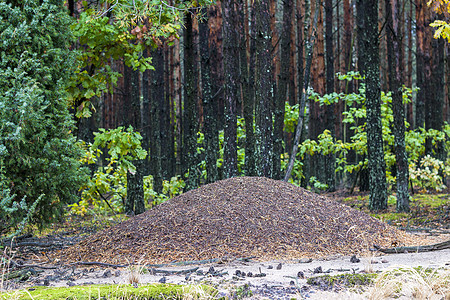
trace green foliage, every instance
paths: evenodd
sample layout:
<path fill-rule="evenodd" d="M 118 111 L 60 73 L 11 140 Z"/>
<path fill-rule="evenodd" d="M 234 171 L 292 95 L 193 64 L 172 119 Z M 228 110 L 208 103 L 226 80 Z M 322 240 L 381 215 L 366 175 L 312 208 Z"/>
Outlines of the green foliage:
<path fill-rule="evenodd" d="M 11 226 L 22 228 L 28 220 L 43 225 L 53 221 L 61 215 L 63 204 L 74 202 L 76 198 L 76 191 L 85 177 L 78 160 L 81 152 L 71 133 L 74 125 L 68 110 L 67 98 L 64 92 L 69 75 L 72 69 L 74 54 L 68 49 L 73 38 L 66 29 L 71 22 L 61 0 L 28 0 L 21 2 L 21 6 L 14 6 L 5 2 L 0 2 L 0 184 L 2 188 L 0 214 L 13 214 L 10 223 L 0 225 L 4 228 Z"/>
<path fill-rule="evenodd" d="M 82 191 L 80 202 L 70 205 L 72 211 L 82 215 L 86 214 L 89 206 L 92 205 L 100 207 L 103 202 L 109 201 L 115 211 L 122 211 L 124 200 L 126 197 L 126 188 L 127 172 L 134 173 L 136 169 L 132 161 L 138 159 L 145 159 L 147 152 L 141 146 L 142 137 L 138 132 L 134 132 L 131 126 L 126 130 L 122 127 L 109 130 L 99 129 L 99 132 L 94 133 L 94 143 L 90 145 L 85 145 L 85 154 L 81 161 L 85 164 L 98 164 L 99 166 L 90 179 L 81 187 Z M 106 165 L 102 166 L 99 161 L 103 153 L 100 149 L 108 149 L 108 155 L 105 157 Z"/>
<path fill-rule="evenodd" d="M 425 191 L 430 190 L 434 190 L 439 192 L 446 188 L 443 182 L 443 175 L 444 173 L 447 177 L 450 173 L 450 165 L 428 155 L 420 159 L 419 163 L 412 161 L 409 168 L 410 174 L 410 178 L 414 185 L 421 187 Z"/>
<path fill-rule="evenodd" d="M 443 38 L 447 40 L 450 44 L 450 24 L 443 20 L 436 20 L 430 24 L 430 26 L 436 28 L 434 35 L 434 38 Z M 428 6 L 430 6 L 438 13 L 442 15 L 449 14 L 450 12 L 450 1 L 446 0 L 429 0 L 431 1 L 427 1 Z"/>
<path fill-rule="evenodd" d="M 181 27 L 184 13 L 189 9 L 201 5 L 210 5 L 215 1 L 185 1 L 177 2 L 171 6 L 160 0 L 146 1 L 116 0 L 102 0 L 94 2 L 83 1 L 83 7 L 80 15 L 76 22 L 70 28 L 77 39 L 79 48 L 78 67 L 73 74 L 70 85 L 68 89 L 71 96 L 71 103 L 76 106 L 76 117 L 91 117 L 93 107 L 90 99 L 98 97 L 105 91 L 112 92 L 121 74 L 111 68 L 111 60 L 122 60 L 126 65 L 142 72 L 148 69 L 154 69 L 151 65 L 151 58 L 144 55 L 145 50 L 150 46 L 155 46 L 166 42 L 170 44 L 178 37 L 178 32 Z"/>
<path fill-rule="evenodd" d="M 90 179 L 81 188 L 81 200 L 74 204 L 70 205 L 72 213 L 83 215 L 87 214 L 92 207 L 96 212 L 101 211 L 106 211 L 108 204 L 116 212 L 123 212 L 124 206 L 124 201 L 127 195 L 127 172 L 135 173 L 136 168 L 132 161 L 145 159 L 148 153 L 141 146 L 142 136 L 130 126 L 126 130 L 122 127 L 108 130 L 103 129 L 99 129 L 99 132 L 94 133 L 94 143 L 90 145 L 85 145 L 85 154 L 81 161 L 85 164 L 90 165 L 95 164 L 96 169 Z M 163 190 L 161 194 L 156 193 L 153 188 L 153 177 L 150 175 L 144 177 L 144 199 L 152 206 L 159 204 L 183 192 L 184 182 L 178 177 L 174 177 L 169 181 L 163 180 Z M 102 165 L 101 159 L 103 155 L 102 149 L 107 149 L 108 151 L 104 158 L 106 165 Z"/>
<path fill-rule="evenodd" d="M 245 161 L 245 151 L 244 142 L 246 137 L 245 128 L 245 122 L 244 118 L 237 118 L 237 156 L 238 160 L 237 164 L 239 173 L 242 174 L 244 169 Z M 217 168 L 221 168 L 223 164 L 224 150 L 223 146 L 224 144 L 224 132 L 222 129 L 219 133 L 219 153 L 217 161 Z M 202 161 L 200 165 L 202 169 L 203 178 L 206 179 L 206 162 Z M 198 143 L 202 143 L 204 140 L 198 140 Z"/>
<path fill-rule="evenodd" d="M 328 95 L 320 96 L 316 93 L 311 93 L 311 97 L 322 105 L 326 105 L 340 101 L 344 102 L 347 110 L 343 112 L 343 122 L 352 130 L 353 134 L 350 138 L 350 143 L 339 140 L 334 141 L 328 129 L 319 135 L 317 140 L 306 140 L 299 146 L 298 159 L 303 160 L 306 154 L 311 155 L 320 154 L 325 155 L 331 153 L 336 154 L 336 172 L 341 171 L 352 173 L 367 167 L 367 148 L 365 94 L 365 85 L 361 82 L 358 92 L 349 94 L 339 94 L 335 93 Z M 450 136 L 450 126 L 446 124 L 443 131 L 419 129 L 406 131 L 405 135 L 406 149 L 410 165 L 411 178 L 414 184 L 425 189 L 443 190 L 444 186 L 442 176 L 450 171 L 450 166 L 442 161 L 425 156 L 425 141 L 429 139 L 434 147 L 440 143 L 444 143 L 449 150 L 450 146 L 447 141 Z M 392 131 L 393 125 L 392 99 L 391 94 L 382 92 L 381 97 L 382 128 L 383 138 L 384 158 L 387 165 L 387 179 L 390 184 L 395 184 L 395 176 L 391 173 L 395 168 L 395 146 L 394 135 Z M 339 80 L 357 80 L 362 78 L 356 71 L 345 75 L 338 74 Z M 353 151 L 364 159 L 355 164 L 348 163 L 347 158 L 349 151 Z M 412 90 L 408 88 L 403 88 L 403 100 L 405 104 L 411 101 Z M 287 116 L 295 115 L 295 107 L 291 107 L 292 112 L 286 112 Z M 317 189 L 320 185 L 314 178 L 312 184 Z M 405 121 L 405 127 L 409 128 L 409 124 Z M 301 170 L 297 170 L 297 174 L 302 174 Z M 284 123 L 289 125 L 289 121 Z"/>
<path fill-rule="evenodd" d="M 185 182 L 179 176 L 175 176 L 168 180 L 163 180 L 163 189 L 160 194 L 156 193 L 153 188 L 153 177 L 150 175 L 144 177 L 144 198 L 150 203 L 151 207 L 155 206 L 172 198 L 183 193 L 183 190 L 185 186 Z"/>
<path fill-rule="evenodd" d="M 298 120 L 299 112 L 299 105 L 297 104 L 293 106 L 290 106 L 289 102 L 286 101 L 285 104 L 284 128 L 284 131 L 289 133 L 293 133 L 295 132 Z"/>

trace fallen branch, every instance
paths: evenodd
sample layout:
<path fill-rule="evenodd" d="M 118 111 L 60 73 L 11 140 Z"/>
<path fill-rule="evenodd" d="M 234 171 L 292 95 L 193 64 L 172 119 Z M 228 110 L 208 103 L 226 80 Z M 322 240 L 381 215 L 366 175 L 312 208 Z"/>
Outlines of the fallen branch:
<path fill-rule="evenodd" d="M 221 261 L 221 259 L 205 259 L 207 260 L 202 260 L 186 261 L 176 262 L 161 264 L 151 264 L 145 265 L 148 267 L 159 267 L 178 266 L 182 266 L 196 264 L 204 264 L 213 263 Z"/>
<path fill-rule="evenodd" d="M 5 274 L 5 279 L 7 280 L 16 279 L 20 281 L 24 281 L 28 279 L 33 275 L 43 272 L 44 271 L 36 271 L 31 268 L 27 268 L 29 269 L 18 270 L 12 271 L 8 273 Z"/>
<path fill-rule="evenodd" d="M 381 252 L 388 254 L 402 253 L 409 252 L 423 252 L 436 251 L 446 249 L 450 249 L 450 240 L 447 241 L 430 245 L 420 246 L 399 247 L 389 248 L 382 248 L 376 245 L 374 245 L 375 249 Z"/>
<path fill-rule="evenodd" d="M 199 268 L 200 267 L 195 267 L 195 268 L 184 270 L 160 270 L 152 268 L 148 269 L 148 271 L 152 274 L 159 274 L 157 273 L 168 275 L 177 275 L 188 274 L 196 272 Z"/>
<path fill-rule="evenodd" d="M 63 243 L 51 243 L 33 242 L 22 242 L 18 243 L 14 243 L 11 245 L 12 247 L 13 248 L 29 246 L 47 248 L 55 246 L 58 247 L 62 247 L 70 245 L 73 245 L 73 243 L 61 244 Z"/>
<path fill-rule="evenodd" d="M 450 234 L 450 230 L 441 229 L 429 228 L 413 228 L 403 227 L 399 227 L 400 230 L 403 230 L 407 232 L 424 232 L 432 234 Z"/>
<path fill-rule="evenodd" d="M 78 262 L 71 263 L 68 265 L 95 265 L 107 267 L 117 268 L 121 268 L 129 266 L 128 264 L 126 265 L 111 264 L 107 263 L 97 262 L 83 262 L 82 261 Z"/>
<path fill-rule="evenodd" d="M 27 264 L 21 265 L 16 262 L 14 262 L 14 268 L 20 269 L 27 268 L 32 268 L 49 269 L 56 269 L 59 267 L 53 266 L 44 266 L 37 264 Z"/>

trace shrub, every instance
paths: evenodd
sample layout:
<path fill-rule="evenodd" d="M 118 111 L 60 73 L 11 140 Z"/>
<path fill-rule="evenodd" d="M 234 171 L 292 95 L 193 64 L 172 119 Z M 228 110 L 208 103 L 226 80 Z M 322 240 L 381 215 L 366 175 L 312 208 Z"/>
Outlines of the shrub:
<path fill-rule="evenodd" d="M 18 226 L 27 220 L 43 225 L 53 221 L 60 216 L 64 205 L 76 200 L 76 192 L 84 177 L 78 158 L 82 153 L 71 133 L 74 125 L 69 110 L 65 89 L 65 85 L 74 64 L 73 54 L 69 49 L 71 39 L 70 32 L 66 30 L 70 24 L 70 19 L 64 8 L 62 0 L 28 0 L 18 2 L 14 5 L 10 3 L 0 2 L 0 158 L 0 184 L 3 191 L 0 197 L 0 214 L 13 214 L 14 218 L 9 219 L 11 223 L 1 223 L 0 235 L 10 226 Z"/>

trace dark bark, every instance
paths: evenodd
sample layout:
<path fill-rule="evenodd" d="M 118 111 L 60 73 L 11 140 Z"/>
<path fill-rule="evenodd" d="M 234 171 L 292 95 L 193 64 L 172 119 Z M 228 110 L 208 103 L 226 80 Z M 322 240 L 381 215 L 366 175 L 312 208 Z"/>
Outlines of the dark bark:
<path fill-rule="evenodd" d="M 206 183 L 211 183 L 218 180 L 218 173 L 216 164 L 219 150 L 218 147 L 219 146 L 217 125 L 217 103 L 213 97 L 212 92 L 211 64 L 208 40 L 209 42 L 209 34 L 208 23 L 205 21 L 199 24 L 199 34 L 200 40 L 199 40 L 201 63 L 202 98 L 202 102 L 204 110 L 204 123 L 203 127 L 204 131 L 205 149 L 206 172 L 207 174 Z"/>
<path fill-rule="evenodd" d="M 380 76 L 379 38 L 378 31 L 378 1 L 372 0 L 357 0 L 358 19 L 363 17 L 362 27 L 358 27 L 358 46 L 363 55 L 362 56 L 363 75 L 365 76 L 366 90 L 366 106 L 367 118 L 366 122 L 367 136 L 369 183 L 370 190 L 369 205 L 370 209 L 376 211 L 387 209 L 386 165 L 384 159 L 381 118 L 381 99 Z"/>
<path fill-rule="evenodd" d="M 221 4 L 209 6 L 208 15 L 209 20 L 208 24 L 209 28 L 209 47 L 211 71 L 211 92 L 213 96 L 213 100 L 215 104 L 214 108 L 217 124 L 217 130 L 223 129 L 224 120 L 224 95 L 223 90 L 224 80 L 223 67 L 222 34 L 222 21 Z M 218 170 L 218 179 L 222 178 L 222 173 L 223 167 Z"/>
<path fill-rule="evenodd" d="M 141 144 L 142 148 L 146 150 L 149 155 L 146 158 L 143 163 L 144 165 L 144 174 L 147 175 L 151 174 L 150 159 L 151 154 L 150 151 L 150 147 L 152 135 L 151 116 L 151 112 L 150 105 L 151 99 L 150 91 L 151 93 L 150 78 L 150 70 L 146 70 L 142 75 L 142 129 L 141 134 L 143 138 Z M 143 54 L 147 57 L 151 56 L 150 55 L 150 49 L 146 49 Z"/>
<path fill-rule="evenodd" d="M 405 145 L 405 115 L 402 94 L 402 73 L 403 69 L 402 62 L 402 38 L 399 26 L 399 5 L 398 0 L 385 0 L 386 20 L 387 49 L 388 61 L 388 79 L 389 87 L 392 93 L 392 100 L 394 123 L 395 149 L 396 161 L 397 205 L 397 212 L 405 212 L 409 211 L 409 202 L 408 181 L 409 183 L 408 160 Z"/>
<path fill-rule="evenodd" d="M 255 88 L 256 92 L 255 97 L 256 125 L 256 137 L 257 141 L 256 148 L 256 159 L 257 175 L 267 177 L 272 177 L 273 157 L 273 135 L 272 112 L 273 111 L 272 102 L 273 96 L 271 91 L 272 87 L 272 64 L 271 51 L 272 45 L 270 25 L 270 13 L 268 0 L 259 0 L 254 2 L 254 7 L 256 15 L 255 20 L 255 44 L 257 61 L 256 62 L 255 71 L 256 75 L 255 80 Z"/>
<path fill-rule="evenodd" d="M 128 101 L 125 101 L 127 107 L 127 125 L 132 125 L 135 131 L 140 132 L 142 128 L 140 103 L 139 82 L 139 72 L 125 66 L 124 86 L 125 88 L 125 95 Z M 133 214 L 137 215 L 143 213 L 145 210 L 143 184 L 143 173 L 144 165 L 142 160 L 136 160 L 132 162 L 136 168 L 135 172 L 127 171 L 127 197 L 125 205 L 125 212 L 129 214 Z"/>
<path fill-rule="evenodd" d="M 161 134 L 161 120 L 163 117 L 162 105 L 164 102 L 164 62 L 163 49 L 159 47 L 152 51 L 152 63 L 155 70 L 150 72 L 150 93 L 151 91 L 150 100 L 150 125 L 151 129 L 150 142 L 150 167 L 153 178 L 153 188 L 156 193 L 161 193 L 163 188 L 162 181 L 162 153 L 168 151 L 162 151 L 161 143 L 162 139 Z"/>
<path fill-rule="evenodd" d="M 172 153 L 172 157 L 169 161 L 170 165 L 171 176 L 181 173 L 180 166 L 181 166 L 182 142 L 182 119 L 181 86 L 182 88 L 181 82 L 180 45 L 179 40 L 176 40 L 173 46 L 168 48 L 168 59 L 169 79 L 167 83 L 168 86 L 166 96 L 167 96 L 170 110 L 170 114 L 171 130 L 169 140 L 170 138 L 170 153 Z"/>
<path fill-rule="evenodd" d="M 197 65 L 197 57 L 198 55 L 194 41 L 193 17 L 189 11 L 187 14 L 186 12 L 184 42 L 184 69 L 185 91 L 184 101 L 183 122 L 183 145 L 182 154 L 183 176 L 188 172 L 188 176 L 185 180 L 186 185 L 185 190 L 187 191 L 198 187 L 199 181 L 198 183 L 197 156 L 197 143 L 198 121 L 197 104 L 198 100 L 197 87 L 198 70 Z"/>
<path fill-rule="evenodd" d="M 432 61 L 430 61 L 431 65 L 431 80 L 428 82 L 430 95 L 426 100 L 425 113 L 425 126 L 426 130 L 433 129 L 441 131 L 444 124 L 443 115 L 444 107 L 445 67 L 444 53 L 445 41 L 441 38 L 439 39 L 432 39 L 431 43 L 432 51 Z M 445 161 L 444 145 L 441 141 L 435 144 L 437 145 L 433 145 L 432 141 L 429 137 L 426 141 L 426 153 L 442 161 Z M 442 20 L 442 16 L 437 18 Z"/>
<path fill-rule="evenodd" d="M 256 159 L 255 155 L 256 145 L 254 130 L 255 97 L 254 84 L 255 53 L 254 49 L 255 45 L 255 40 L 254 31 L 249 32 L 247 17 L 248 7 L 245 11 L 242 3 L 239 13 L 240 39 L 239 60 L 240 68 L 240 74 L 242 94 L 246 136 L 245 145 L 245 174 L 248 176 L 256 176 Z M 252 10 L 251 17 L 251 23 L 255 23 L 255 15 L 254 10 Z"/>
<path fill-rule="evenodd" d="M 163 60 L 162 64 L 163 72 L 163 78 L 164 82 L 162 85 L 163 90 L 161 99 L 159 97 L 160 120 L 161 154 L 161 174 L 163 180 L 170 180 L 175 174 L 175 163 L 174 136 L 174 123 L 173 118 L 174 110 L 172 104 L 171 106 L 172 101 L 170 93 L 169 83 L 170 79 L 169 78 L 171 74 L 169 64 L 169 47 L 165 44 L 163 50 Z"/>
<path fill-rule="evenodd" d="M 283 180 L 287 182 L 291 176 L 294 165 L 303 128 L 305 106 L 306 102 L 307 94 L 305 87 L 308 87 L 310 78 L 312 60 L 315 37 L 317 33 L 318 11 L 316 9 L 313 22 L 312 31 L 309 40 L 307 44 L 306 53 L 306 64 L 304 69 L 300 67 L 300 58 L 299 61 L 299 74 L 303 74 L 303 70 L 304 71 L 303 82 L 299 83 L 299 93 L 301 96 L 299 108 L 299 119 L 296 128 L 294 141 L 287 169 L 285 176 Z M 320 0 L 316 0 L 316 7 L 320 4 Z M 299 45 L 302 40 L 299 36 Z"/>
<path fill-rule="evenodd" d="M 278 82 L 277 95 L 274 107 L 274 123 L 273 156 L 273 179 L 282 179 L 281 168 L 281 156 L 283 153 L 283 131 L 284 125 L 285 103 L 288 97 L 287 93 L 288 91 L 288 86 L 290 75 L 290 65 L 294 62 L 290 59 L 292 23 L 291 17 L 293 6 L 293 0 L 285 0 L 283 10 L 283 30 L 281 35 L 280 64 L 280 73 L 278 77 Z"/>
<path fill-rule="evenodd" d="M 217 117 L 219 130 L 224 128 L 224 104 L 223 87 L 224 83 L 223 60 L 223 52 L 222 45 L 223 47 L 222 20 L 221 4 L 209 6 L 208 10 L 209 42 L 211 72 L 212 84 L 211 82 L 212 93 L 217 104 Z M 218 177 L 222 177 L 220 173 Z"/>
<path fill-rule="evenodd" d="M 333 39 L 333 0 L 325 0 L 325 17 L 326 29 L 325 33 L 326 55 L 326 93 L 329 94 L 333 93 L 335 89 L 334 84 L 334 62 Z M 335 153 L 330 153 L 325 156 L 325 182 L 328 186 L 328 191 L 335 191 Z M 333 138 L 335 137 L 335 104 L 326 105 L 326 123 L 325 128 L 329 130 Z"/>
<path fill-rule="evenodd" d="M 224 88 L 224 97 L 225 103 L 224 114 L 225 118 L 224 139 L 224 150 L 223 169 L 225 178 L 233 177 L 237 175 L 237 116 L 236 105 L 239 92 L 239 50 L 238 45 L 239 37 L 237 33 L 237 12 L 236 8 L 237 4 L 235 0 L 226 0 L 222 2 L 223 20 L 223 54 L 225 81 Z"/>
<path fill-rule="evenodd" d="M 429 24 L 427 16 L 427 6 L 425 2 L 420 0 L 416 2 L 416 31 L 417 35 L 416 40 L 416 84 L 419 88 L 416 100 L 416 109 L 415 126 L 416 128 L 425 127 L 425 111 L 426 107 L 425 104 L 429 90 L 429 84 L 428 84 L 431 74 L 428 75 L 430 62 L 429 48 L 427 38 L 427 28 Z"/>

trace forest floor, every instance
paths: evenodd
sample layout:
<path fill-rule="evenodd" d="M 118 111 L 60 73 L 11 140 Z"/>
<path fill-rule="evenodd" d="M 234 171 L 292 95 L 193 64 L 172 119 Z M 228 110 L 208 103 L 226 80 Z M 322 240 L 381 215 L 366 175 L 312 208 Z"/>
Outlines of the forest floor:
<path fill-rule="evenodd" d="M 121 222 L 113 217 L 105 218 L 93 214 L 89 217 L 69 216 L 64 224 L 55 224 L 51 230 L 39 236 L 25 235 L 12 242 L 13 249 L 4 246 L 2 256 L 12 262 L 8 266 L 2 265 L 0 289 L 11 291 L 36 286 L 66 287 L 75 285 L 136 283 L 141 284 L 156 282 L 183 284 L 206 283 L 216 287 L 220 295 L 232 298 L 277 299 L 366 299 L 371 288 L 364 279 L 366 273 L 377 273 L 395 266 L 428 268 L 448 270 L 450 266 L 450 249 L 420 253 L 413 251 L 407 253 L 385 254 L 375 249 L 432 244 L 450 240 L 450 202 L 448 194 L 415 194 L 409 214 L 394 214 L 395 206 L 392 202 L 388 211 L 376 215 L 377 219 L 369 216 L 367 195 L 363 193 L 350 194 L 340 191 L 320 196 L 287 184 L 265 179 L 249 179 L 244 178 L 220 182 L 183 194 L 144 214 Z M 335 276 L 341 274 L 360 276 L 356 287 L 353 279 L 333 281 L 323 275 Z"/>

